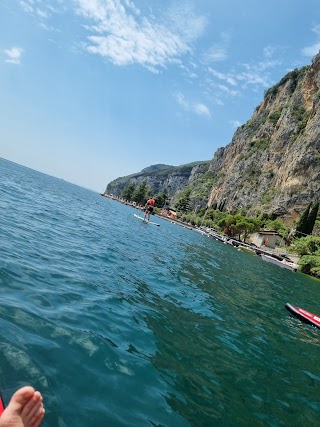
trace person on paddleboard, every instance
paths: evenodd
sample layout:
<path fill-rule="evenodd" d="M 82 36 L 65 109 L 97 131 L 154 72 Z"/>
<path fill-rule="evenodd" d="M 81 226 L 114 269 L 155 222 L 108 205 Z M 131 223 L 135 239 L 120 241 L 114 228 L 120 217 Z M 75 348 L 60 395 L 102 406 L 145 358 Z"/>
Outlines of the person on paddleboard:
<path fill-rule="evenodd" d="M 153 212 L 155 204 L 155 200 L 150 196 L 146 203 L 145 208 L 144 219 L 145 221 L 147 216 L 148 218 L 148 222 L 150 219 L 150 214 Z"/>

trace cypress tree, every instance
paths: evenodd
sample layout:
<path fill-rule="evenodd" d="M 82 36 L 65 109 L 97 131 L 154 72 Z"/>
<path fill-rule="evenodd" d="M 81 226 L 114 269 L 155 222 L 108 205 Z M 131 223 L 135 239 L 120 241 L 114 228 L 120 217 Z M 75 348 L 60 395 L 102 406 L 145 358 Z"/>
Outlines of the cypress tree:
<path fill-rule="evenodd" d="M 308 218 L 307 226 L 306 230 L 306 234 L 307 234 L 311 235 L 317 218 L 319 207 L 319 201 L 317 201 L 312 207 L 309 213 Z"/>
<path fill-rule="evenodd" d="M 296 228 L 296 232 L 295 234 L 297 238 L 299 238 L 303 237 L 307 234 L 308 224 L 308 218 L 310 210 L 311 204 L 312 203 L 310 203 L 302 214 L 297 224 Z"/>

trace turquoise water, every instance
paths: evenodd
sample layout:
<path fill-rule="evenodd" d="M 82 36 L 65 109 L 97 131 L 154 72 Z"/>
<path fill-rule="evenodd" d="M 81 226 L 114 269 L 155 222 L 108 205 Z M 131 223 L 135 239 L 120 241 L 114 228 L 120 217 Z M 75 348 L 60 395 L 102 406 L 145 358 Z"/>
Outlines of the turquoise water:
<path fill-rule="evenodd" d="M 319 296 L 320 282 L 301 274 L 296 274 L 265 262 L 257 257 L 157 218 L 160 227 L 145 224 L 133 217 L 137 211 L 84 189 L 4 160 L 0 160 L 1 181 L 0 190 L 1 221 L 0 226 L 0 383 L 6 402 L 14 389 L 30 383 L 44 394 L 46 413 L 44 426 L 100 427 L 109 426 L 319 426 L 320 404 L 319 330 L 304 324 L 289 315 L 283 306 L 287 302 L 320 314 Z"/>

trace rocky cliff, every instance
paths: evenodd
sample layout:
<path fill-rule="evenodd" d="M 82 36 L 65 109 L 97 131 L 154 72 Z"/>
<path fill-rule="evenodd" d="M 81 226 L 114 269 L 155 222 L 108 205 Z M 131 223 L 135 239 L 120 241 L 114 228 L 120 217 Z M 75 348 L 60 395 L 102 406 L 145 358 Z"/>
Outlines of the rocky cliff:
<path fill-rule="evenodd" d="M 250 120 L 236 131 L 230 144 L 223 148 L 219 148 L 210 162 L 202 162 L 176 167 L 164 165 L 157 165 L 125 178 L 119 178 L 108 185 L 107 192 L 119 195 L 128 182 L 138 183 L 145 179 L 155 194 L 162 191 L 170 195 L 173 200 L 177 200 L 182 191 L 187 189 L 191 191 L 191 203 L 193 207 L 197 204 L 212 206 L 221 210 L 233 211 L 241 209 L 248 215 L 255 215 L 264 212 L 292 221 L 297 218 L 309 203 L 320 199 L 320 53 L 315 58 L 310 66 L 292 71 L 282 78 L 280 82 L 266 91 L 263 102 L 256 108 Z"/>
<path fill-rule="evenodd" d="M 225 210 L 234 210 L 243 209 L 249 214 L 255 215 L 260 211 L 274 214 L 290 220 L 295 219 L 308 204 L 320 198 L 320 55 L 314 59 L 311 66 L 290 72 L 281 81 L 266 92 L 263 102 L 258 106 L 250 120 L 236 131 L 230 144 L 226 147 L 218 150 L 210 164 L 209 168 L 217 178 L 209 198 L 209 204 Z"/>

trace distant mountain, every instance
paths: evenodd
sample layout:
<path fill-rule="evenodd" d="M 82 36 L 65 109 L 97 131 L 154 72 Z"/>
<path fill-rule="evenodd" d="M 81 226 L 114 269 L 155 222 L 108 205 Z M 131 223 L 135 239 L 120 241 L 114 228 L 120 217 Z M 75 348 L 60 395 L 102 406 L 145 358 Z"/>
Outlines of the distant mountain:
<path fill-rule="evenodd" d="M 201 204 L 205 205 L 212 186 L 212 181 L 207 177 L 210 161 L 199 161 L 179 166 L 159 165 L 155 165 L 145 168 L 141 172 L 124 177 L 118 178 L 108 184 L 105 192 L 112 195 L 120 196 L 125 187 L 130 183 L 136 187 L 144 181 L 146 181 L 148 187 L 152 189 L 153 195 L 164 193 L 171 199 L 171 204 L 177 202 L 181 192 L 190 188 L 192 192 L 191 199 L 191 204 Z"/>
<path fill-rule="evenodd" d="M 142 169 L 142 171 L 140 172 L 147 173 L 152 173 L 160 170 L 174 168 L 174 166 L 162 164 L 155 164 L 157 165 L 152 165 L 146 168 Z"/>
<path fill-rule="evenodd" d="M 289 72 L 275 85 L 266 91 L 263 102 L 256 108 L 251 118 L 235 132 L 230 144 L 217 150 L 211 161 L 197 162 L 181 166 L 153 165 L 136 174 L 117 179 L 108 184 L 106 191 L 119 195 L 129 182 L 136 184 L 146 180 L 154 195 L 165 191 L 175 203 L 183 192 L 190 192 L 191 207 L 208 205 L 226 211 L 242 210 L 248 215 L 256 215 L 263 212 L 281 217 L 289 222 L 297 218 L 309 203 L 320 199 L 320 54 L 317 54 L 311 65 Z"/>

